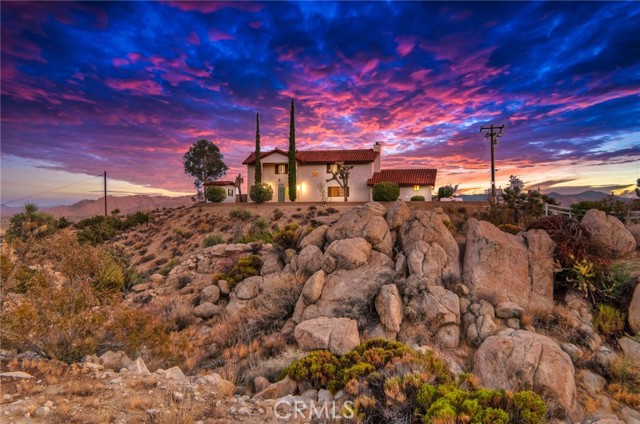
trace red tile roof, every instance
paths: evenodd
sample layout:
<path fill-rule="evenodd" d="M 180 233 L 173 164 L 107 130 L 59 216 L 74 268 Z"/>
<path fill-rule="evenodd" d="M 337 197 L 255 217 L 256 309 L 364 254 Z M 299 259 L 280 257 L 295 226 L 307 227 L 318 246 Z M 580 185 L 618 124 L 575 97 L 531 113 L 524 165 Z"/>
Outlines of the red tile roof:
<path fill-rule="evenodd" d="M 369 149 L 361 149 L 357 150 L 324 150 L 296 151 L 296 160 L 302 164 L 316 164 L 342 162 L 349 163 L 367 163 L 372 162 L 378 157 L 379 152 Z M 261 152 L 260 159 L 274 153 L 279 153 L 287 155 L 287 152 L 279 149 L 274 149 L 273 151 L 267 152 Z M 252 164 L 255 160 L 255 154 L 252 152 L 243 162 L 243 164 Z"/>
<path fill-rule="evenodd" d="M 222 186 L 235 185 L 235 182 L 233 181 L 214 181 L 210 182 L 204 183 L 205 186 Z"/>
<path fill-rule="evenodd" d="M 275 149 L 270 151 L 262 152 L 260 154 L 260 159 L 264 158 L 270 155 L 275 153 L 279 153 L 284 155 L 287 156 L 288 152 L 277 148 Z M 243 164 L 253 164 L 255 161 L 255 152 L 252 152 L 243 162 Z"/>
<path fill-rule="evenodd" d="M 437 170 L 435 169 L 388 169 L 375 172 L 372 177 L 368 180 L 367 184 L 371 186 L 377 183 L 386 182 L 391 182 L 396 183 L 401 186 L 414 185 L 427 185 L 434 186 L 436 178 Z"/>

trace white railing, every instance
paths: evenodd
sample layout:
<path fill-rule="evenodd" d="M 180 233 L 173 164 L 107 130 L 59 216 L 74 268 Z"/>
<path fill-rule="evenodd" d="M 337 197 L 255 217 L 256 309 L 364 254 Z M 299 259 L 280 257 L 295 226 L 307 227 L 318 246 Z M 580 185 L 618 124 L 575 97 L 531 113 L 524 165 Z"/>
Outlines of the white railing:
<path fill-rule="evenodd" d="M 552 205 L 545 202 L 545 216 L 556 215 L 568 215 L 571 219 L 571 217 L 578 218 L 582 216 L 586 212 L 579 210 L 573 210 L 569 207 L 565 207 L 557 205 Z M 632 220 L 640 220 L 640 210 L 636 210 L 634 211 L 628 211 L 627 216 L 625 217 L 617 216 L 618 218 L 623 220 L 627 219 Z"/>

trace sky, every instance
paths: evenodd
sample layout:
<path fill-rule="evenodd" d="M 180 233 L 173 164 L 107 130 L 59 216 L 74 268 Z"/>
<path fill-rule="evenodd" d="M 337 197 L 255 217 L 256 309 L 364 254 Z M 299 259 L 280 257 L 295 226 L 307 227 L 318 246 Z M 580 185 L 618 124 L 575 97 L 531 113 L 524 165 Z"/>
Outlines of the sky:
<path fill-rule="evenodd" d="M 45 206 L 101 196 L 103 171 L 107 170 L 111 194 L 194 194 L 193 179 L 183 173 L 182 155 L 197 139 L 206 138 L 220 147 L 231 178 L 247 169 L 240 164 L 255 146 L 255 112 L 260 112 L 262 148 L 287 148 L 289 101 L 296 102 L 296 138 L 298 149 L 371 148 L 376 141 L 383 143 L 382 168 L 437 168 L 437 186 L 458 183 L 463 194 L 481 193 L 490 186 L 489 144 L 479 131 L 481 125 L 506 125 L 496 148 L 497 186 L 505 186 L 513 173 L 523 179 L 527 187 L 570 194 L 591 189 L 628 193 L 640 175 L 640 3 L 634 2 L 370 2 L 255 2 L 1 2 L 1 195 L 3 203 L 38 194 L 10 205 L 36 200 Z"/>

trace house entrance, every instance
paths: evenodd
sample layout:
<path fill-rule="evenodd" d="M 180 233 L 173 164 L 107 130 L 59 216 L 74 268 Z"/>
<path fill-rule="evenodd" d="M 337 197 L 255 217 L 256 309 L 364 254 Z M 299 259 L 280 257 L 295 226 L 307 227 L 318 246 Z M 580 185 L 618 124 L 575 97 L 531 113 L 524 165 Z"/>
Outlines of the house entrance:
<path fill-rule="evenodd" d="M 285 189 L 284 185 L 279 185 L 278 188 L 278 202 L 284 202 L 285 200 Z"/>

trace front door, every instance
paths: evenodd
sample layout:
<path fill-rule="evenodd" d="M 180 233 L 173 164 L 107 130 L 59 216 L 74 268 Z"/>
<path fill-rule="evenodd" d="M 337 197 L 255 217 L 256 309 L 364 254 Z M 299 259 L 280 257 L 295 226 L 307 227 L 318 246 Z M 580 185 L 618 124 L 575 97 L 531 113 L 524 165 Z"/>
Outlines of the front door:
<path fill-rule="evenodd" d="M 285 200 L 285 188 L 283 185 L 279 185 L 278 188 L 278 202 L 284 202 Z"/>

